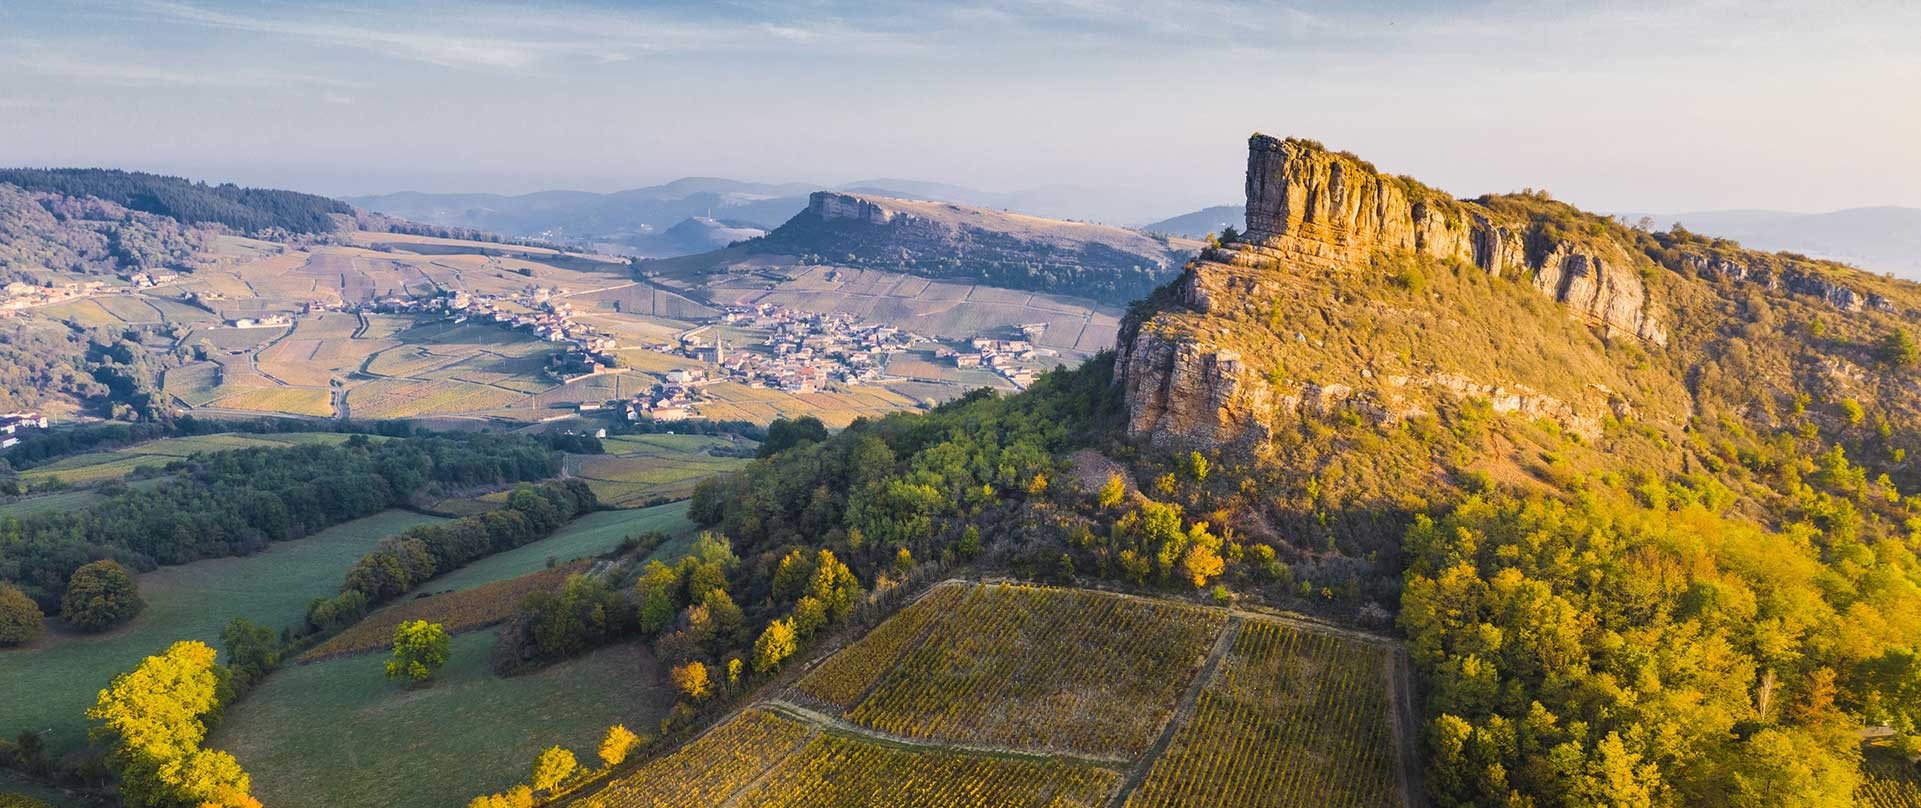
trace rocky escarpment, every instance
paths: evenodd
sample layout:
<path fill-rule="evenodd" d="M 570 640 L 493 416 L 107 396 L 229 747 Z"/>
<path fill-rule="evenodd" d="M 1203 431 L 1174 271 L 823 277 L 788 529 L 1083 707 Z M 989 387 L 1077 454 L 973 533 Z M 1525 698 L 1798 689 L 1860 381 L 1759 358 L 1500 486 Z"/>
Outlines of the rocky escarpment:
<path fill-rule="evenodd" d="M 1384 175 L 1351 155 L 1333 153 L 1313 142 L 1256 135 L 1251 139 L 1246 185 L 1246 234 L 1211 257 L 1241 266 L 1281 268 L 1290 263 L 1362 266 L 1380 252 L 1408 251 L 1444 260 L 1467 262 L 1495 275 L 1520 275 L 1574 313 L 1612 331 L 1629 334 L 1655 344 L 1666 344 L 1667 334 L 1660 315 L 1650 307 L 1645 287 L 1635 270 L 1635 259 L 1617 244 L 1603 240 L 1574 241 L 1557 238 L 1536 222 L 1512 221 L 1485 206 L 1451 199 L 1410 179 Z"/>
<path fill-rule="evenodd" d="M 1246 231 L 1237 239 L 1204 251 L 1160 301 L 1161 310 L 1181 313 L 1128 323 L 1118 347 L 1117 362 L 1133 433 L 1159 444 L 1262 445 L 1277 414 L 1345 409 L 1385 420 L 1431 411 L 1431 393 L 1487 399 L 1499 410 L 1554 420 L 1577 434 L 1594 434 L 1615 399 L 1603 384 L 1556 398 L 1513 379 L 1469 378 L 1443 365 L 1378 377 L 1363 367 L 1339 378 L 1285 378 L 1245 351 L 1270 339 L 1275 323 L 1252 325 L 1281 293 L 1275 282 L 1310 273 L 1338 278 L 1340 273 L 1375 271 L 1382 257 L 1410 257 L 1444 265 L 1472 267 L 1531 286 L 1601 333 L 1657 349 L 1668 342 L 1668 315 L 1652 297 L 1639 271 L 1649 262 L 1615 240 L 1590 236 L 1487 204 L 1451 199 L 1410 179 L 1388 176 L 1349 154 L 1331 152 L 1316 143 L 1255 135 L 1251 140 L 1246 182 Z"/>

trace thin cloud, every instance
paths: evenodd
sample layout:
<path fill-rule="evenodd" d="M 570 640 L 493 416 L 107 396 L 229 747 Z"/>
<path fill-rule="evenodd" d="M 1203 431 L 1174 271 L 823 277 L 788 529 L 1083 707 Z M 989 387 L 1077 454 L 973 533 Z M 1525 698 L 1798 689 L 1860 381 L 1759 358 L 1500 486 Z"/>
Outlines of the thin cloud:
<path fill-rule="evenodd" d="M 99 85 L 134 87 L 160 87 L 167 86 L 221 88 L 260 89 L 302 85 L 337 88 L 363 87 L 360 83 L 320 75 L 251 69 L 238 71 L 229 69 L 87 59 L 31 44 L 14 42 L 4 46 L 4 53 L 0 53 L 0 64 L 9 65 L 26 73 Z"/>

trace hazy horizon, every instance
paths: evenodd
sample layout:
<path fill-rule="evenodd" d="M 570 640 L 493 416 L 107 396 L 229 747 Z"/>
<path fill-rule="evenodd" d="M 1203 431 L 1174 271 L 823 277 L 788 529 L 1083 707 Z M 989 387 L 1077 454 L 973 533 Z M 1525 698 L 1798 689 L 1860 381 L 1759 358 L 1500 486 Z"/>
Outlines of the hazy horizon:
<path fill-rule="evenodd" d="M 1910 46 L 1921 29 L 1921 9 L 1900 3 L 1645 3 L 1595 11 L 1574 3 L 1367 2 L 1332 10 L 1230 1 L 1124 3 L 1089 0 L 912 4 L 882 13 L 852 3 L 545 3 L 538 7 L 436 2 L 326 7 L 149 1 L 13 9 L 0 42 L 0 163 L 121 167 L 345 196 L 402 191 L 516 193 L 560 189 L 607 192 L 695 176 L 834 185 L 873 177 L 904 177 L 1003 192 L 1061 185 L 1097 190 L 1171 214 L 1238 200 L 1249 132 L 1312 137 L 1463 197 L 1538 186 L 1587 209 L 1675 212 L 1758 208 L 1809 213 L 1873 206 L 1921 206 L 1921 163 L 1908 152 L 1921 133 L 1921 107 L 1903 103 L 1921 72 Z"/>

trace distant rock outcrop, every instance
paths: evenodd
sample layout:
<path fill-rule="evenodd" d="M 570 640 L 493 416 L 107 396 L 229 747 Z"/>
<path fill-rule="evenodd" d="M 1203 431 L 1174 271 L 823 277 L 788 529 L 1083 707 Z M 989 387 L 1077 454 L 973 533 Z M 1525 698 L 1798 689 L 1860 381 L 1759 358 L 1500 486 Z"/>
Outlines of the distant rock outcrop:
<path fill-rule="evenodd" d="M 777 255 L 801 264 L 893 271 L 945 279 L 967 279 L 999 287 L 1068 294 L 1120 305 L 1138 298 L 1174 277 L 1186 259 L 1194 255 L 1202 245 L 1195 241 L 1152 235 L 1107 225 L 1051 219 L 958 204 L 821 190 L 810 195 L 807 208 L 770 233 L 715 254 L 688 259 L 720 264 Z"/>

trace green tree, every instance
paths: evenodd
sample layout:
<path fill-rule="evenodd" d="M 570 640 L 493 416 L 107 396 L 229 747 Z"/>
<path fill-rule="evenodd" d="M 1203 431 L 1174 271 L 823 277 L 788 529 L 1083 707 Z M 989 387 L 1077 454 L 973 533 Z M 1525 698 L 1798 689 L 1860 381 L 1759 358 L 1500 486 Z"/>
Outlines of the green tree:
<path fill-rule="evenodd" d="M 393 638 L 393 656 L 386 666 L 386 676 L 390 679 L 404 678 L 412 682 L 420 682 L 429 678 L 447 661 L 449 654 L 449 638 L 442 625 L 422 620 L 405 621 L 397 626 Z"/>
<path fill-rule="evenodd" d="M 792 420 L 781 418 L 770 423 L 766 432 L 766 438 L 757 449 L 757 456 L 765 458 L 806 443 L 818 443 L 828 439 L 828 431 L 823 422 L 814 416 L 805 416 Z"/>
<path fill-rule="evenodd" d="M 121 623 L 137 615 L 144 607 L 133 576 L 125 567 L 111 560 L 100 560 L 80 567 L 73 574 L 63 597 L 61 615 L 64 620 L 85 631 L 101 631 Z"/>
<path fill-rule="evenodd" d="M 792 656 L 798 649 L 795 627 L 790 619 L 778 619 L 769 623 L 755 643 L 753 651 L 753 668 L 760 673 L 768 673 L 778 669 L 786 659 Z"/>
<path fill-rule="evenodd" d="M 622 763 L 640 742 L 640 738 L 620 723 L 609 728 L 598 748 L 598 754 L 606 767 L 611 768 Z"/>
<path fill-rule="evenodd" d="M 234 618 L 223 628 L 221 636 L 222 644 L 227 649 L 228 665 L 238 680 L 245 683 L 256 681 L 279 665 L 281 650 L 278 635 L 269 628 L 242 618 Z"/>
<path fill-rule="evenodd" d="M 680 608 L 678 598 L 681 587 L 680 577 L 677 570 L 658 561 L 652 561 L 647 565 L 636 584 L 638 604 L 638 626 L 642 632 L 650 635 L 659 633 L 671 625 Z"/>
<path fill-rule="evenodd" d="M 44 630 L 44 618 L 37 604 L 18 589 L 9 585 L 0 585 L 0 646 L 15 646 L 30 643 L 39 638 Z"/>
<path fill-rule="evenodd" d="M 551 791 L 566 782 L 578 770 L 578 761 L 571 751 L 559 746 L 552 746 L 540 753 L 533 766 L 530 784 L 535 791 Z"/>

